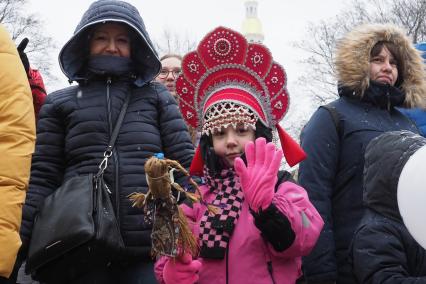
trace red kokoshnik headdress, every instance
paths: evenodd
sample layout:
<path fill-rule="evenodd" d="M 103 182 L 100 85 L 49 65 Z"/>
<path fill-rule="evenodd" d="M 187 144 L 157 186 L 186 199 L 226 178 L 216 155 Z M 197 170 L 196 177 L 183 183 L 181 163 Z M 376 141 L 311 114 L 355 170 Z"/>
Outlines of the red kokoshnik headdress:
<path fill-rule="evenodd" d="M 278 63 L 274 62 L 270 52 L 264 45 L 247 42 L 243 35 L 228 28 L 218 27 L 206 35 L 199 44 L 197 50 L 191 52 L 184 56 L 182 63 L 182 73 L 176 80 L 176 92 L 179 97 L 179 105 L 184 118 L 189 125 L 206 134 L 217 126 L 212 122 L 205 118 L 206 112 L 215 112 L 218 116 L 218 120 L 223 126 L 232 124 L 232 115 L 245 115 L 244 122 L 253 126 L 250 115 L 258 119 L 266 126 L 270 128 L 276 127 L 287 163 L 292 166 L 303 160 L 306 156 L 304 152 L 296 142 L 282 129 L 278 123 L 284 116 L 288 110 L 289 102 L 288 92 L 286 88 L 286 74 L 284 70 Z M 198 174 L 202 173 L 203 164 L 199 147 L 198 147 L 190 169 L 191 174 Z M 233 107 L 234 112 L 225 111 L 221 113 L 221 109 L 228 110 Z M 207 128 L 203 127 L 207 123 Z"/>

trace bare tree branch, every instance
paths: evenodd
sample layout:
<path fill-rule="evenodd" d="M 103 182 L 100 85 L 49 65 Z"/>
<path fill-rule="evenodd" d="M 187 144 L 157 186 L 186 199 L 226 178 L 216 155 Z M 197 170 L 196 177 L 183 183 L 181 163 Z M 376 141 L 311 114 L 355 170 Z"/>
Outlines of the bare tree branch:
<path fill-rule="evenodd" d="M 191 38 L 187 35 L 183 35 L 173 31 L 169 29 L 164 29 L 161 39 L 154 39 L 154 44 L 156 48 L 160 55 L 168 54 L 173 53 L 171 54 L 176 54 L 183 55 L 195 49 L 197 44 L 195 40 Z"/>
<path fill-rule="evenodd" d="M 46 81 L 57 79 L 51 72 L 51 68 L 52 64 L 50 55 L 56 47 L 52 37 L 46 35 L 44 28 L 43 22 L 38 14 L 25 13 L 28 0 L 0 0 L 0 23 L 2 23 L 10 33 L 13 40 L 14 40 L 17 45 L 24 37 L 28 37 L 29 43 L 25 51 L 26 52 L 32 67 L 40 70 Z"/>
<path fill-rule="evenodd" d="M 307 67 L 306 73 L 299 78 L 300 85 L 310 93 L 317 104 L 322 104 L 337 96 L 334 63 L 334 55 L 336 44 L 341 37 L 356 26 L 365 23 L 392 23 L 405 29 L 412 38 L 414 42 L 418 42 L 426 40 L 426 25 L 425 21 L 426 13 L 426 0 L 353 0 L 343 11 L 333 18 L 322 21 L 316 24 L 311 23 L 307 26 L 306 39 L 296 43 L 294 45 L 307 53 L 307 57 L 300 62 Z"/>

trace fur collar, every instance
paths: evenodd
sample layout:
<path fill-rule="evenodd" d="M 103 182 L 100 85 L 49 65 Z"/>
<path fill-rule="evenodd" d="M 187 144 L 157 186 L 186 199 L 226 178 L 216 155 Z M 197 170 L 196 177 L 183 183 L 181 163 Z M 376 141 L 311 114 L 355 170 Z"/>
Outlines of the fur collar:
<path fill-rule="evenodd" d="M 354 91 L 355 94 L 361 98 L 370 85 L 369 72 L 370 51 L 378 41 L 388 41 L 393 42 L 398 46 L 403 59 L 405 60 L 400 73 L 403 79 L 400 88 L 405 95 L 404 107 L 426 107 L 426 75 L 425 66 L 419 51 L 417 51 L 409 39 L 402 30 L 392 25 L 372 24 L 357 27 L 349 33 L 338 43 L 335 62 L 337 77 L 339 84 Z"/>

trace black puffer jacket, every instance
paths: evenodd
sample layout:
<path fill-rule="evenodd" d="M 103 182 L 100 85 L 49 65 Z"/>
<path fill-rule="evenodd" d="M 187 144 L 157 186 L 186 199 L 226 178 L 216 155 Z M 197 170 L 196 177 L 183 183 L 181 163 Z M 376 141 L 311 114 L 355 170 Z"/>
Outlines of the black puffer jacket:
<path fill-rule="evenodd" d="M 122 8 L 128 3 L 117 1 L 98 1 L 91 6 L 79 25 L 74 36 L 61 50 L 60 61 L 64 72 L 70 79 L 79 81 L 79 86 L 66 88 L 49 95 L 41 110 L 37 133 L 37 142 L 32 164 L 30 184 L 23 212 L 23 220 L 21 234 L 25 250 L 29 243 L 35 214 L 42 201 L 66 180 L 75 175 L 97 172 L 97 167 L 101 161 L 117 118 L 126 95 L 130 93 L 131 99 L 115 147 L 115 151 L 109 162 L 105 177 L 106 181 L 114 191 L 113 195 L 121 230 L 126 247 L 125 255 L 134 255 L 138 257 L 149 257 L 151 228 L 144 224 L 142 211 L 131 206 L 128 195 L 134 192 L 147 192 L 147 186 L 144 169 L 146 159 L 159 152 L 163 152 L 167 158 L 178 160 L 185 167 L 189 167 L 193 152 L 193 146 L 175 100 L 162 85 L 150 82 L 159 71 L 160 64 L 144 29 L 143 23 L 137 11 L 129 14 L 126 9 L 134 10 L 132 6 Z M 119 57 L 102 57 L 97 60 L 86 61 L 87 56 L 78 52 L 82 50 L 88 51 L 88 39 L 83 36 L 92 25 L 104 21 L 120 21 L 133 28 L 134 36 L 132 40 L 132 64 Z M 106 5 L 99 8 L 99 3 Z"/>
<path fill-rule="evenodd" d="M 426 144 L 426 139 L 410 132 L 388 132 L 371 141 L 366 150 L 364 177 L 364 202 L 368 210 L 354 236 L 351 251 L 353 266 L 353 271 L 359 283 L 393 283 L 426 283 L 426 251 L 413 238 L 405 227 L 398 209 L 397 196 L 398 181 L 402 170 L 407 161 L 418 149 Z"/>

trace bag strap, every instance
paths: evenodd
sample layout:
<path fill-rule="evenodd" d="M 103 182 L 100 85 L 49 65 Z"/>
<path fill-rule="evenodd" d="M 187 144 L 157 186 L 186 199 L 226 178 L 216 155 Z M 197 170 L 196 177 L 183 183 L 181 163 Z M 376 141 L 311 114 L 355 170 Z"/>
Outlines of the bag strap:
<path fill-rule="evenodd" d="M 128 93 L 126 97 L 121 109 L 120 113 L 118 117 L 115 125 L 109 142 L 106 150 L 104 153 L 104 157 L 99 166 L 99 171 L 97 175 L 101 175 L 107 167 L 108 163 L 108 159 L 112 156 L 114 146 L 117 138 L 128 107 L 129 102 L 130 100 L 131 92 Z"/>
<path fill-rule="evenodd" d="M 114 128 L 109 142 L 108 145 L 107 152 L 108 150 L 112 151 L 119 133 L 124 117 L 126 113 L 130 98 L 130 92 L 126 97 L 122 107 L 119 115 L 117 119 L 116 124 Z"/>
<path fill-rule="evenodd" d="M 340 121 L 340 116 L 338 112 L 335 107 L 329 104 L 327 105 L 320 106 L 325 109 L 329 112 L 331 116 L 336 129 L 337 134 L 338 132 L 339 140 L 342 134 L 342 129 Z"/>

